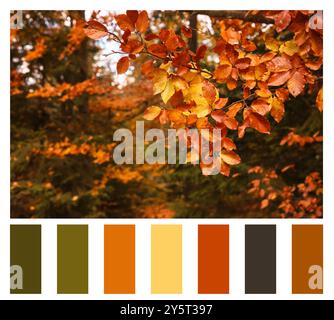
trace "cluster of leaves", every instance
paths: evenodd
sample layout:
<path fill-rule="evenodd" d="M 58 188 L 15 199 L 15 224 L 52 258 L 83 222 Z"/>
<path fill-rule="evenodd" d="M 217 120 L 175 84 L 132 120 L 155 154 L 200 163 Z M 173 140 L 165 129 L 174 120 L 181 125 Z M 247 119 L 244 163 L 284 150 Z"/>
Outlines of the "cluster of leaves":
<path fill-rule="evenodd" d="M 248 192 L 261 200 L 260 205 L 260 209 L 265 209 L 270 207 L 277 216 L 283 218 L 288 218 L 292 217 L 297 218 L 317 218 L 322 216 L 323 209 L 322 200 L 323 191 L 321 175 L 317 172 L 312 172 L 307 176 L 303 182 L 297 184 L 284 186 L 282 188 L 279 174 L 275 170 L 265 171 L 262 167 L 258 166 L 253 168 L 249 169 L 249 173 L 257 176 L 257 178 L 251 181 L 251 187 Z M 293 165 L 281 169 L 281 174 L 288 170 L 293 169 Z"/>
<path fill-rule="evenodd" d="M 11 217 L 155 217 L 159 218 L 180 217 L 310 217 L 321 217 L 322 121 L 322 41 L 322 28 L 309 28 L 307 20 L 314 12 L 276 11 L 249 12 L 246 16 L 237 11 L 238 20 L 217 16 L 198 17 L 197 27 L 191 26 L 192 13 L 155 11 L 150 13 L 133 11 L 114 16 L 113 12 L 93 12 L 91 20 L 84 24 L 84 11 L 24 11 L 25 27 L 11 32 Z M 170 166 L 148 165 L 116 166 L 110 160 L 113 132 L 121 126 L 135 130 L 135 121 L 143 117 L 151 121 L 146 123 L 145 128 L 156 126 L 182 128 L 221 128 L 223 132 L 221 158 L 224 162 L 223 173 L 228 174 L 230 165 L 240 163 L 228 179 L 222 176 L 203 176 L 198 168 L 191 165 Z M 252 180 L 259 179 L 272 170 L 279 176 L 269 184 L 260 183 L 265 192 L 263 199 L 255 193 L 246 193 Z M 294 98 L 293 79 L 297 70 L 302 71 L 305 82 L 302 92 Z M 270 200 L 267 207 L 259 208 L 270 192 L 271 185 L 277 194 L 276 200 Z M 283 207 L 278 209 L 285 196 L 295 208 L 284 214 Z M 284 78 L 290 76 L 283 85 L 269 86 L 270 77 Z M 248 169 L 260 164 L 264 173 L 249 173 Z M 313 178 L 316 188 L 312 192 L 308 176 Z M 100 48 L 115 49 L 108 56 Z M 251 120 L 250 129 L 243 127 L 247 118 Z M 295 187 L 290 193 L 282 193 L 285 187 Z M 277 70 L 273 65 L 276 61 L 283 64 Z M 193 48 L 193 38 L 197 38 L 198 48 Z M 311 205 L 298 203 L 302 200 L 310 200 Z M 303 183 L 310 193 L 301 192 Z M 300 58 L 303 68 L 294 65 Z M 87 36 L 102 40 L 92 42 Z M 309 197 L 317 198 L 316 206 Z M 318 178 L 313 177 L 313 172 L 319 172 Z M 119 78 L 114 70 L 123 73 Z M 236 149 L 244 161 L 240 162 Z M 118 79 L 125 80 L 119 87 Z M 262 135 L 256 131 L 271 133 Z M 109 57 L 114 65 L 108 64 Z"/>
<path fill-rule="evenodd" d="M 286 146 L 298 145 L 302 147 L 306 145 L 306 144 L 310 144 L 316 142 L 322 142 L 323 140 L 323 136 L 321 136 L 317 133 L 312 136 L 302 136 L 298 134 L 297 134 L 293 131 L 291 131 L 281 140 L 280 145 L 288 145 Z"/>
<path fill-rule="evenodd" d="M 45 156 L 50 158 L 55 157 L 63 158 L 69 155 L 87 155 L 92 158 L 94 163 L 101 164 L 105 163 L 110 161 L 111 152 L 115 144 L 109 144 L 97 145 L 94 143 L 88 143 L 94 137 L 89 137 L 88 142 L 84 142 L 80 145 L 71 143 L 67 137 L 62 141 L 54 143 L 44 142 L 44 149 L 32 149 L 33 153 L 45 155 Z"/>
<path fill-rule="evenodd" d="M 89 79 L 73 84 L 68 83 L 64 82 L 60 84 L 54 86 L 48 83 L 41 87 L 27 94 L 27 98 L 37 98 L 56 99 L 60 102 L 65 102 L 68 100 L 74 100 L 76 97 L 81 96 L 85 93 L 92 95 L 101 95 L 110 91 L 110 87 L 93 78 L 94 79 Z"/>
<path fill-rule="evenodd" d="M 162 104 L 148 107 L 144 114 L 144 119 L 151 120 L 157 119 L 162 124 L 169 124 L 174 128 L 222 128 L 221 173 L 227 177 L 230 173 L 230 165 L 240 164 L 241 159 L 235 151 L 236 145 L 228 135 L 230 131 L 238 130 L 238 137 L 242 139 L 247 128 L 252 128 L 261 133 L 268 134 L 272 131 L 268 117 L 269 113 L 277 123 L 281 121 L 285 112 L 284 103 L 291 98 L 318 90 L 317 107 L 322 110 L 322 90 L 319 86 L 317 71 L 322 67 L 322 27 L 310 25 L 309 21 L 315 12 L 311 11 L 297 11 L 261 12 L 264 16 L 275 19 L 270 31 L 266 30 L 263 37 L 265 49 L 260 52 L 260 44 L 252 41 L 262 29 L 262 25 L 238 20 L 221 20 L 220 25 L 220 35 L 212 49 L 203 44 L 195 52 L 191 51 L 186 40 L 192 37 L 193 30 L 182 24 L 180 35 L 172 29 L 162 29 L 155 33 L 149 32 L 149 18 L 146 11 L 128 11 L 124 14 L 115 16 L 116 23 L 122 31 L 121 36 L 108 31 L 107 27 L 95 20 L 88 21 L 85 30 L 88 37 L 98 39 L 109 36 L 111 40 L 119 43 L 120 53 L 125 55 L 117 62 L 117 73 L 124 73 L 128 70 L 130 63 L 140 55 L 147 55 L 151 58 L 141 66 L 142 73 L 152 81 L 154 94 L 161 96 Z M 218 56 L 219 62 L 210 70 L 202 67 L 209 50 Z M 232 101 L 226 96 L 221 96 L 220 86 L 225 86 L 231 97 L 233 91 L 241 91 L 241 97 L 236 101 Z M 202 173 L 207 174 L 213 168 L 201 163 Z M 212 135 L 205 137 L 212 144 Z M 250 12 L 251 15 L 258 12 Z"/>

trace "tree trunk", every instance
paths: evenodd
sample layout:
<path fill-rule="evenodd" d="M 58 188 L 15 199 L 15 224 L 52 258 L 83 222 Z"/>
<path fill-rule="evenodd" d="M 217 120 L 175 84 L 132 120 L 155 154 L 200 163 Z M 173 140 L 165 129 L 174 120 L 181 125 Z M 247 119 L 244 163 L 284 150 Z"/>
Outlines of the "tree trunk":
<path fill-rule="evenodd" d="M 196 15 L 195 13 L 190 15 L 190 20 L 189 20 L 191 31 L 192 29 L 192 38 L 189 39 L 189 46 L 190 50 L 196 53 L 197 47 L 197 13 Z"/>

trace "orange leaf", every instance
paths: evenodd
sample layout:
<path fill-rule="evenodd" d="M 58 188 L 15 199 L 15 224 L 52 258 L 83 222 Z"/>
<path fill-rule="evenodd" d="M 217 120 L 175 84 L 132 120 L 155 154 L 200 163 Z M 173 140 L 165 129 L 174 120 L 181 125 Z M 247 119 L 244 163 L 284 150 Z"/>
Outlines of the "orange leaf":
<path fill-rule="evenodd" d="M 232 118 L 227 115 L 226 114 L 223 118 L 223 122 L 226 127 L 231 130 L 236 130 L 238 126 L 238 122 L 233 118 Z"/>
<path fill-rule="evenodd" d="M 148 107 L 145 111 L 143 117 L 146 120 L 153 120 L 158 117 L 161 111 L 161 108 L 158 106 L 150 106 L 152 107 Z"/>
<path fill-rule="evenodd" d="M 127 9 L 126 14 L 129 18 L 133 24 L 135 24 L 137 20 L 138 16 L 138 11 L 136 10 L 128 10 Z"/>
<path fill-rule="evenodd" d="M 288 99 L 289 95 L 289 91 L 285 88 L 280 88 L 275 90 L 276 95 L 283 103 Z"/>
<path fill-rule="evenodd" d="M 239 112 L 243 105 L 241 102 L 237 102 L 237 103 L 232 104 L 229 109 L 226 113 L 229 117 L 234 118 L 235 118 L 236 114 Z"/>
<path fill-rule="evenodd" d="M 297 96 L 303 91 L 306 81 L 302 72 L 297 70 L 294 73 L 288 81 L 287 85 L 288 87 L 289 92 L 295 97 Z"/>
<path fill-rule="evenodd" d="M 136 25 L 136 28 L 139 32 L 144 33 L 147 29 L 149 25 L 149 21 L 147 12 L 145 11 L 141 11 L 138 16 L 138 18 L 135 25 Z"/>
<path fill-rule="evenodd" d="M 292 67 L 290 60 L 285 56 L 278 56 L 269 61 L 268 61 L 266 65 L 268 70 L 272 72 L 281 72 L 290 70 Z"/>
<path fill-rule="evenodd" d="M 233 89 L 237 88 L 237 81 L 233 79 L 229 78 L 230 79 L 227 79 L 226 83 L 227 87 L 230 91 L 235 90 Z"/>
<path fill-rule="evenodd" d="M 121 48 L 124 52 L 128 53 L 137 54 L 141 52 L 143 50 L 144 46 L 139 40 L 135 39 L 130 39 L 126 42 L 128 43 L 123 43 L 121 44 Z"/>
<path fill-rule="evenodd" d="M 149 41 L 160 38 L 158 37 L 159 36 L 153 33 L 151 33 L 147 35 L 146 34 L 145 39 L 147 41 Z"/>
<path fill-rule="evenodd" d="M 178 36 L 173 33 L 168 37 L 168 38 L 165 43 L 165 45 L 169 51 L 173 51 L 180 47 L 184 47 L 183 40 Z"/>
<path fill-rule="evenodd" d="M 225 149 L 230 151 L 236 149 L 236 145 L 234 144 L 233 140 L 227 137 L 224 137 L 222 141 L 222 144 Z"/>
<path fill-rule="evenodd" d="M 153 44 L 149 46 L 148 47 L 148 52 L 160 58 L 166 58 L 167 54 L 167 49 L 164 45 L 158 44 Z"/>
<path fill-rule="evenodd" d="M 269 200 L 267 199 L 263 199 L 261 202 L 260 208 L 263 209 L 267 207 L 268 207 L 269 203 Z"/>
<path fill-rule="evenodd" d="M 207 50 L 207 46 L 203 45 L 199 47 L 196 52 L 196 59 L 198 60 L 203 59 Z"/>
<path fill-rule="evenodd" d="M 203 117 L 205 118 L 200 118 L 196 120 L 196 127 L 199 129 L 205 129 L 210 127 L 210 125 L 207 117 Z"/>
<path fill-rule="evenodd" d="M 240 44 L 239 43 L 239 42 L 241 38 L 241 34 L 232 27 L 229 27 L 226 31 L 222 31 L 222 34 L 221 34 L 225 41 L 232 45 Z"/>
<path fill-rule="evenodd" d="M 167 41 L 168 38 L 170 34 L 170 31 L 166 29 L 162 29 L 161 31 L 160 29 L 159 36 L 160 40 L 163 42 Z"/>
<path fill-rule="evenodd" d="M 186 122 L 186 118 L 182 113 L 181 111 L 177 110 L 171 110 L 168 112 L 169 120 L 178 125 L 185 124 Z"/>
<path fill-rule="evenodd" d="M 104 25 L 99 22 L 95 20 L 91 20 L 87 22 L 84 28 L 84 31 L 87 36 L 92 39 L 97 40 L 108 35 L 109 34 L 108 30 Z"/>
<path fill-rule="evenodd" d="M 222 66 L 218 66 L 214 73 L 215 77 L 218 81 L 225 81 L 227 77 L 231 74 L 232 68 L 232 66 L 230 65 L 220 65 Z"/>
<path fill-rule="evenodd" d="M 268 85 L 271 86 L 280 86 L 287 82 L 291 75 L 290 71 L 286 71 L 284 72 L 280 72 L 272 74 L 268 81 Z"/>
<path fill-rule="evenodd" d="M 316 101 L 316 105 L 320 112 L 324 111 L 323 110 L 323 88 L 321 88 L 318 93 L 317 96 Z"/>
<path fill-rule="evenodd" d="M 316 32 L 312 30 L 311 34 L 310 32 L 310 37 L 311 47 L 315 54 L 318 56 L 322 55 L 323 47 L 323 40 L 319 33 Z"/>
<path fill-rule="evenodd" d="M 219 123 L 223 123 L 228 129 L 232 130 L 236 130 L 238 126 L 238 122 L 233 118 L 228 116 L 224 111 L 220 110 L 216 110 L 211 113 L 211 117 L 217 122 Z"/>
<path fill-rule="evenodd" d="M 181 30 L 184 36 L 188 38 L 192 38 L 192 30 L 189 28 L 185 26 L 182 26 Z"/>
<path fill-rule="evenodd" d="M 269 91 L 268 86 L 266 82 L 258 82 L 258 86 L 260 89 L 255 91 L 255 92 L 259 97 L 266 98 L 270 97 L 272 94 L 270 90 Z"/>
<path fill-rule="evenodd" d="M 117 66 L 117 72 L 118 74 L 122 74 L 126 72 L 128 70 L 130 63 L 129 59 L 127 58 L 129 57 L 123 57 L 118 61 Z"/>
<path fill-rule="evenodd" d="M 130 59 L 135 60 L 137 58 L 135 54 L 130 53 L 129 56 Z"/>
<path fill-rule="evenodd" d="M 197 119 L 198 119 L 196 115 L 197 114 L 191 114 L 187 117 L 187 121 L 186 122 L 188 126 L 192 126 L 193 124 L 197 123 Z M 201 119 L 206 119 L 204 118 L 203 118 Z"/>
<path fill-rule="evenodd" d="M 288 13 L 290 12 L 286 10 L 281 12 L 277 15 L 276 14 L 275 21 L 276 31 L 279 32 L 280 32 L 287 28 L 291 21 L 291 15 Z"/>
<path fill-rule="evenodd" d="M 228 177 L 230 174 L 230 166 L 224 162 L 222 162 L 221 165 L 220 173 L 223 175 Z"/>
<path fill-rule="evenodd" d="M 125 44 L 126 43 L 127 43 L 129 38 L 131 34 L 131 31 L 127 30 L 126 30 L 122 36 L 122 38 Z"/>
<path fill-rule="evenodd" d="M 224 107 L 227 103 L 228 102 L 228 98 L 219 98 L 214 104 L 214 109 L 220 109 Z"/>
<path fill-rule="evenodd" d="M 210 104 L 214 103 L 216 101 L 218 94 L 218 92 L 215 86 L 210 82 L 206 80 L 202 82 L 202 92 L 204 97 L 208 102 Z"/>
<path fill-rule="evenodd" d="M 238 136 L 241 140 L 243 138 L 245 134 L 245 130 L 249 127 L 250 123 L 250 122 L 249 118 L 245 118 L 244 122 L 238 127 Z"/>
<path fill-rule="evenodd" d="M 275 97 L 272 100 L 271 105 L 271 109 L 270 113 L 271 115 L 278 124 L 282 119 L 285 111 L 284 104 L 281 100 Z"/>
<path fill-rule="evenodd" d="M 122 15 L 117 15 L 115 18 L 118 25 L 120 29 L 124 31 L 128 30 L 130 31 L 134 31 L 134 25 L 130 19 L 126 14 L 120 14 Z"/>
<path fill-rule="evenodd" d="M 269 121 L 263 116 L 259 114 L 254 112 L 250 112 L 248 116 L 249 120 L 249 126 L 255 129 L 259 132 L 262 133 L 269 134 L 271 129 Z"/>
<path fill-rule="evenodd" d="M 238 154 L 237 154 L 233 151 L 222 151 L 221 154 L 221 159 L 226 163 L 230 165 L 236 165 L 240 163 L 241 161 L 241 160 Z"/>
<path fill-rule="evenodd" d="M 149 60 L 145 62 L 144 62 L 141 67 L 141 70 L 142 74 L 146 76 L 147 75 L 151 72 L 152 72 L 154 68 L 153 64 L 153 60 Z"/>
<path fill-rule="evenodd" d="M 260 59 L 259 63 L 264 63 L 271 60 L 275 57 L 277 53 L 273 52 L 268 52 L 264 54 L 263 54 L 261 58 Z"/>
<path fill-rule="evenodd" d="M 235 67 L 237 67 L 239 69 L 246 69 L 250 66 L 251 62 L 251 59 L 246 57 L 247 58 L 242 58 L 237 60 L 235 63 Z"/>
<path fill-rule="evenodd" d="M 166 124 L 167 122 L 168 124 L 169 119 L 167 110 L 162 110 L 159 116 L 159 120 L 162 125 Z"/>
<path fill-rule="evenodd" d="M 259 99 L 254 100 L 251 105 L 251 108 L 256 112 L 261 115 L 265 115 L 266 114 L 270 111 L 271 107 L 268 102 L 264 99 L 259 98 Z"/>
<path fill-rule="evenodd" d="M 216 110 L 211 113 L 211 117 L 217 122 L 219 123 L 223 123 L 223 117 L 225 113 L 223 112 L 225 111 L 220 110 Z"/>

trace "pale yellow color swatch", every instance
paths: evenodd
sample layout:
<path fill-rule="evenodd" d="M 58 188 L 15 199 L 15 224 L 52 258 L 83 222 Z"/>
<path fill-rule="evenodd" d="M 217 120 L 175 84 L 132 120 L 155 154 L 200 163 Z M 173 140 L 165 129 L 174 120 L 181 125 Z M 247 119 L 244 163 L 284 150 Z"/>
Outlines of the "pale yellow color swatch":
<path fill-rule="evenodd" d="M 152 225 L 151 228 L 151 292 L 154 294 L 173 294 L 182 293 L 182 225 Z"/>

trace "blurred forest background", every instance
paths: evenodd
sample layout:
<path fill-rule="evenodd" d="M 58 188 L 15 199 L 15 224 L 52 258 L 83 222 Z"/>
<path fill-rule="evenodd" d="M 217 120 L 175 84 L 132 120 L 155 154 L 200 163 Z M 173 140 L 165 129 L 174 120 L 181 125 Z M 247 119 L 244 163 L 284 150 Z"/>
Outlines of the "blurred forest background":
<path fill-rule="evenodd" d="M 116 69 L 117 55 L 110 54 L 114 48 L 104 40 L 95 41 L 87 38 L 83 30 L 84 21 L 93 17 L 112 27 L 113 12 L 55 11 L 24 11 L 23 18 L 24 28 L 11 31 L 11 218 L 130 218 L 178 218 L 301 217 L 322 217 L 322 114 L 316 107 L 316 93 L 306 93 L 285 103 L 285 116 L 279 124 L 273 122 L 271 135 L 264 135 L 252 130 L 242 139 L 235 140 L 242 162 L 233 168 L 229 178 L 222 175 L 203 176 L 199 167 L 191 165 L 126 165 L 118 166 L 112 163 L 111 151 L 115 144 L 112 139 L 114 130 L 121 127 L 134 129 L 136 120 L 142 120 L 142 114 L 148 106 L 159 103 L 159 97 L 153 95 L 151 83 L 141 75 L 140 68 L 147 57 L 139 55 L 125 75 L 117 75 Z M 203 43 L 210 47 L 219 36 L 221 18 L 208 15 L 193 15 L 188 12 L 158 12 L 150 12 L 150 29 L 154 31 L 162 27 L 174 28 L 177 33 L 183 24 L 189 25 L 196 31 L 189 41 L 193 50 Z M 267 50 L 260 32 L 258 38 L 254 39 L 259 52 Z M 208 56 L 205 68 L 211 71 L 214 57 Z M 269 27 L 263 29 L 263 33 L 276 33 Z M 229 95 L 222 85 L 220 91 Z M 230 96 L 231 101 L 239 99 L 234 96 Z M 147 128 L 154 125 L 146 122 Z M 317 73 L 322 77 L 321 68 Z"/>

